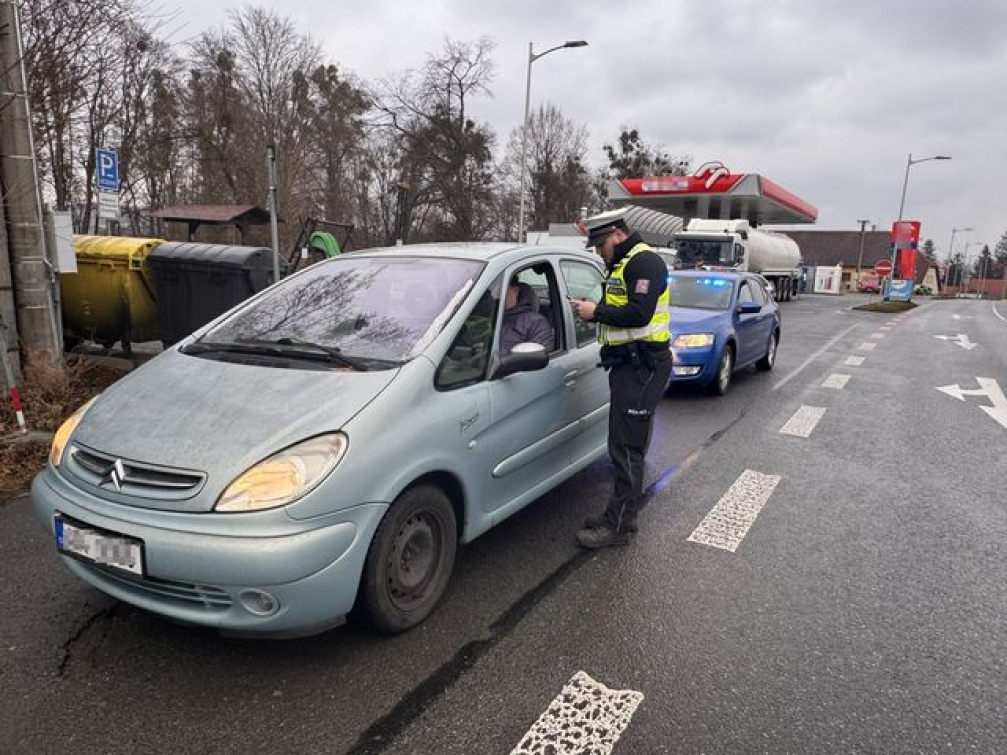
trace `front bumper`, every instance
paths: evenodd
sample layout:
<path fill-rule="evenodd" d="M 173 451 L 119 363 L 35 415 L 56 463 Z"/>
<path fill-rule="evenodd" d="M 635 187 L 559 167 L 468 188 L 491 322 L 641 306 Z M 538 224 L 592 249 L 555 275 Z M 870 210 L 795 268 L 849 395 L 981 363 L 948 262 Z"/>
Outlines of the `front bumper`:
<path fill-rule="evenodd" d="M 37 515 L 54 537 L 54 517 L 57 512 L 80 523 L 144 541 L 145 574 L 142 578 L 59 554 L 67 567 L 83 580 L 117 599 L 175 620 L 241 633 L 272 635 L 312 633 L 341 623 L 354 604 L 367 550 L 388 504 L 376 503 L 358 505 L 327 516 L 295 521 L 282 509 L 246 514 L 196 514 L 158 511 L 110 503 L 71 485 L 50 466 L 32 482 L 32 502 Z M 255 597 L 264 592 L 277 604 L 265 612 Z"/>
<path fill-rule="evenodd" d="M 710 382 L 715 374 L 717 362 L 717 350 L 715 345 L 706 347 L 692 348 L 681 348 L 673 350 L 674 358 L 670 384 L 706 384 Z"/>

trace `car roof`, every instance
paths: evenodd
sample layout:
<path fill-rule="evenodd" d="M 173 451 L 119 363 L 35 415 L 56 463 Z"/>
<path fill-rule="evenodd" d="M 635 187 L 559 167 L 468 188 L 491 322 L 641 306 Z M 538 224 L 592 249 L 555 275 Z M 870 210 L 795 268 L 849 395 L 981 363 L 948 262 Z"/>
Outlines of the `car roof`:
<path fill-rule="evenodd" d="M 568 246 L 519 244 L 514 242 L 444 242 L 385 247 L 355 250 L 346 254 L 355 257 L 380 257 L 391 256 L 428 257 L 475 260 L 486 262 L 503 258 L 518 260 L 524 257 L 540 254 L 558 254 L 588 259 L 593 261 L 597 259 L 594 254 Z"/>

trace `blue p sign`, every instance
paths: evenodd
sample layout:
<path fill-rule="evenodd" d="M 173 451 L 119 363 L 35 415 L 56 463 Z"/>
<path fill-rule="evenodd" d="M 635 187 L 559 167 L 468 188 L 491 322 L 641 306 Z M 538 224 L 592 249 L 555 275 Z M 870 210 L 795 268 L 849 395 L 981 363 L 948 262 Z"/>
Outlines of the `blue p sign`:
<path fill-rule="evenodd" d="M 116 151 L 98 148 L 96 152 L 97 171 L 96 172 L 96 181 L 98 189 L 102 191 L 115 192 L 119 191 L 118 155 Z"/>

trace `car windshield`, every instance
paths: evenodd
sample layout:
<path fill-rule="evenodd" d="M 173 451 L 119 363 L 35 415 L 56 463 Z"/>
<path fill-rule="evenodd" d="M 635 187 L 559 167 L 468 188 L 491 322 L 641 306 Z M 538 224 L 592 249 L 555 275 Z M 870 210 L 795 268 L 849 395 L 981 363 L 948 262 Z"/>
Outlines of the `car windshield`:
<path fill-rule="evenodd" d="M 480 261 L 427 257 L 354 258 L 348 255 L 310 268 L 300 275 L 281 282 L 251 306 L 240 311 L 202 336 L 200 342 L 208 344 L 299 344 L 330 351 L 350 359 L 400 363 L 419 354 L 439 332 L 469 291 L 484 265 Z"/>
<path fill-rule="evenodd" d="M 670 301 L 672 306 L 710 310 L 727 310 L 730 306 L 733 284 L 731 280 L 719 277 L 692 276 L 670 275 L 669 280 Z"/>

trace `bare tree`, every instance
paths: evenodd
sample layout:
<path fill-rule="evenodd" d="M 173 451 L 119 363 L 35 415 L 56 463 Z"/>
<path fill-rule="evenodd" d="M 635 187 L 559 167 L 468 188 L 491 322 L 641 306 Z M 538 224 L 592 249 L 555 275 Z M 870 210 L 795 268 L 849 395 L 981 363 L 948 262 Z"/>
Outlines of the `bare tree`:
<path fill-rule="evenodd" d="M 490 56 L 494 44 L 484 37 L 473 44 L 447 39 L 440 54 L 431 56 L 419 74 L 408 74 L 396 85 L 387 85 L 379 107 L 387 117 L 386 125 L 401 141 L 398 184 L 406 194 L 400 201 L 405 216 L 402 226 L 416 238 L 456 240 L 482 238 L 490 228 L 493 180 L 491 158 L 494 136 L 490 128 L 471 119 L 467 111 L 470 99 L 479 94 L 488 94 L 493 68 Z"/>
<path fill-rule="evenodd" d="M 580 208 L 597 204 L 586 160 L 588 132 L 586 128 L 565 117 L 555 105 L 545 103 L 531 114 L 528 126 L 527 155 L 529 220 L 532 228 L 545 229 L 552 222 L 571 222 L 576 221 Z M 516 204 L 520 185 L 521 127 L 511 133 L 501 172 L 505 179 L 507 192 L 513 192 Z"/>

